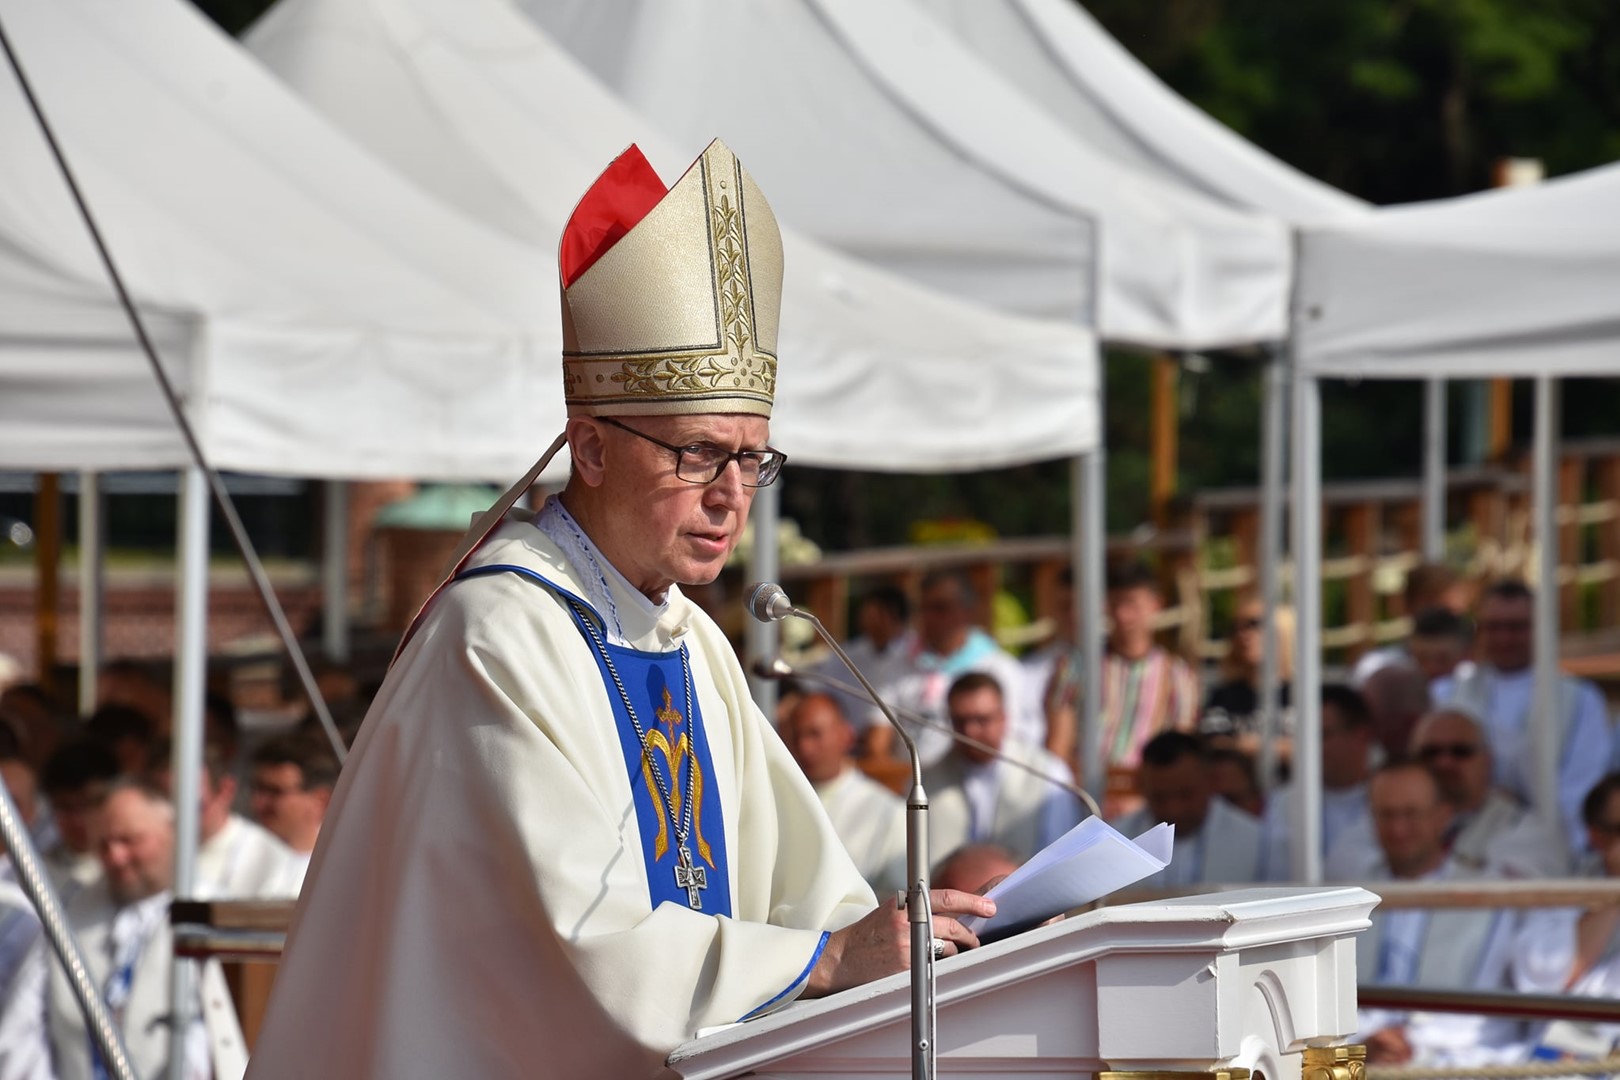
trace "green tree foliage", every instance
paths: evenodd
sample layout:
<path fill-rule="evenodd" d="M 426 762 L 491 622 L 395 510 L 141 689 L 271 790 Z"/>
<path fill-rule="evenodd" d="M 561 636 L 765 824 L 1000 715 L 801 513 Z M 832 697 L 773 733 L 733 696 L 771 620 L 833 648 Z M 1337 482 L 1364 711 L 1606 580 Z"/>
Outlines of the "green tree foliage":
<path fill-rule="evenodd" d="M 1382 203 L 1446 196 L 1490 186 L 1492 161 L 1505 156 L 1540 157 L 1555 176 L 1620 158 L 1620 6 L 1609 0 L 1334 0 L 1330 3 L 1300 3 L 1295 0 L 1090 0 L 1088 10 L 1174 89 L 1270 152 L 1342 189 Z"/>

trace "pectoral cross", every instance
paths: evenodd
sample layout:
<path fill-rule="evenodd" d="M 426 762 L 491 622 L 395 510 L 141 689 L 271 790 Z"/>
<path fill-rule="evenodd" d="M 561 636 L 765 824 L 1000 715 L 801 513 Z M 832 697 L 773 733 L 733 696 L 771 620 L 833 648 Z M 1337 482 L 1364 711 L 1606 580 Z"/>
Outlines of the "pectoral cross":
<path fill-rule="evenodd" d="M 702 910 L 702 900 L 700 890 L 707 889 L 706 869 L 699 865 L 695 865 L 690 851 L 683 842 L 678 848 L 678 857 L 674 871 L 677 887 L 687 891 L 689 907 L 695 910 Z"/>

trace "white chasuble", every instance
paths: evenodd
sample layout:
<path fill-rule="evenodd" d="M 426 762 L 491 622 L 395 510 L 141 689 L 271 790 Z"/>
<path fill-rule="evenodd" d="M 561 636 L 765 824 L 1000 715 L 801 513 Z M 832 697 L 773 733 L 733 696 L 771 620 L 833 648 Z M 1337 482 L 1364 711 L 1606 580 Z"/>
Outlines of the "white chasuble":
<path fill-rule="evenodd" d="M 344 768 L 312 860 L 268 1014 L 248 1075 L 253 1080 L 316 1077 L 631 1077 L 660 1075 L 667 1052 L 702 1028 L 759 1015 L 791 1001 L 802 989 L 829 932 L 856 921 L 876 904 L 792 758 L 753 703 L 730 645 L 712 621 L 672 587 L 666 606 L 654 610 L 621 596 L 611 615 L 623 646 L 665 658 L 630 691 L 632 707 L 650 737 L 656 727 L 673 754 L 683 811 L 691 792 L 693 863 L 710 869 L 698 841 L 723 846 L 725 873 L 713 866 L 702 889 L 677 887 L 672 819 L 663 821 L 667 848 L 654 859 L 661 823 L 645 821 L 651 799 L 641 761 L 629 762 L 612 698 L 619 695 L 566 599 L 589 597 L 585 567 L 571 566 L 554 541 L 515 513 L 472 557 L 469 576 L 442 591 L 384 683 Z M 700 722 L 703 754 L 681 751 L 681 738 Z M 683 649 L 693 700 L 686 708 L 679 657 Z M 661 746 L 652 757 L 659 771 L 672 762 Z M 666 813 L 677 801 L 659 792 Z"/>

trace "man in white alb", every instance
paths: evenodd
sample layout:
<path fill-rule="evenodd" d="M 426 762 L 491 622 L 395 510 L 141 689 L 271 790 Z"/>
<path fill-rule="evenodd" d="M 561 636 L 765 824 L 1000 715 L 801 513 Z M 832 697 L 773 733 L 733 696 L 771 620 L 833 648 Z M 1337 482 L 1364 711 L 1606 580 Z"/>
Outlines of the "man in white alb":
<path fill-rule="evenodd" d="M 904 887 L 906 866 L 905 803 L 899 796 L 863 773 L 849 754 L 856 736 L 834 695 L 811 692 L 798 701 L 783 724 L 782 736 L 791 754 L 815 789 L 837 833 L 863 876 L 880 896 Z"/>
<path fill-rule="evenodd" d="M 763 1015 L 802 995 L 826 994 L 908 967 L 906 913 L 876 902 L 780 739 L 749 698 L 746 681 L 726 636 L 678 587 L 715 579 L 739 538 L 756 488 L 774 481 L 785 457 L 768 443 L 781 279 L 781 238 L 759 188 L 718 140 L 668 191 L 635 147 L 618 157 L 576 207 L 561 241 L 564 387 L 572 474 L 565 491 L 534 515 L 512 509 L 550 454 L 473 525 L 451 578 L 419 615 L 355 740 L 317 844 L 249 1077 L 648 1077 L 661 1074 L 670 1050 L 702 1029 Z M 994 910 L 990 901 L 936 889 L 934 930 L 948 953 L 977 942 L 952 916 Z"/>
<path fill-rule="evenodd" d="M 1591 682 L 1570 676 L 1559 676 L 1554 715 L 1533 717 L 1534 680 L 1533 593 L 1520 581 L 1506 580 L 1487 587 L 1480 601 L 1478 616 L 1479 663 L 1473 671 L 1456 679 L 1444 704 L 1460 706 L 1483 720 L 1493 756 L 1495 785 L 1529 805 L 1535 803 L 1531 783 L 1535 727 L 1551 724 L 1558 730 L 1558 811 L 1572 851 L 1583 851 L 1587 836 L 1581 817 L 1581 801 L 1608 770 L 1612 751 L 1612 737 L 1602 696 Z"/>

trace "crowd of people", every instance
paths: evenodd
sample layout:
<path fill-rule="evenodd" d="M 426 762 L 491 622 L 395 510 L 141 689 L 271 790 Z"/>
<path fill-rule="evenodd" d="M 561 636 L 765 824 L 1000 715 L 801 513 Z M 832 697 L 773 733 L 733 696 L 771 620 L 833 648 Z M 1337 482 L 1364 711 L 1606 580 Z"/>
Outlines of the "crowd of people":
<path fill-rule="evenodd" d="M 170 971 L 174 960 L 168 910 L 175 893 L 175 815 L 171 770 L 172 685 L 158 667 L 135 661 L 115 661 L 101 671 L 94 710 L 84 718 L 65 717 L 38 685 L 19 684 L 0 693 L 0 771 L 78 940 L 91 980 L 102 988 L 139 1076 L 163 1075 L 169 1058 Z M 228 698 L 210 695 L 206 704 L 194 884 L 187 899 L 214 900 L 290 899 L 297 896 L 337 777 L 339 763 L 328 742 L 307 724 L 250 739 Z M 106 1075 L 64 971 L 51 955 L 38 917 L 22 889 L 12 860 L 0 856 L 0 1080 L 75 1080 Z M 217 963 L 202 965 L 195 1023 L 176 1044 L 188 1076 L 206 1080 L 222 1057 L 241 1057 L 242 1037 Z"/>
<path fill-rule="evenodd" d="M 1533 715 L 1532 590 L 1513 579 L 1476 588 L 1442 565 L 1423 565 L 1409 572 L 1404 597 L 1412 631 L 1406 639 L 1366 653 L 1342 681 L 1321 687 L 1321 832 L 1328 881 L 1360 883 L 1620 875 L 1620 735 L 1596 686 L 1578 677 L 1562 676 L 1555 715 Z M 1109 772 L 1129 786 L 1098 795 L 1113 825 L 1133 837 L 1164 821 L 1176 827 L 1172 863 L 1143 886 L 1169 888 L 1300 880 L 1292 859 L 1295 818 L 1287 773 L 1291 754 L 1289 612 L 1267 612 L 1253 599 L 1238 603 L 1226 656 L 1213 680 L 1157 642 L 1154 629 L 1163 603 L 1153 574 L 1132 563 L 1110 572 L 1105 604 L 1110 626 L 1101 674 L 1102 744 Z M 887 586 L 862 599 L 852 654 L 916 736 L 931 804 L 930 861 L 956 888 L 978 889 L 1008 872 L 1086 815 L 1073 784 L 1084 773 L 1078 707 L 1086 670 L 1076 646 L 1071 582 L 1062 579 L 1055 638 L 1019 661 L 972 624 L 977 600 L 967 576 L 944 570 L 923 579 L 915 621 L 903 593 Z M 1620 916 L 1611 907 L 1584 911 L 1440 909 L 1379 911 L 1357 944 L 1360 981 L 1387 985 L 1610 994 L 1620 985 Z M 875 890 L 894 889 L 904 875 L 903 801 L 869 776 L 896 776 L 888 761 L 903 749 L 882 714 L 857 692 L 805 692 L 789 686 L 778 714 L 785 739 Z M 1577 1036 L 1572 1025 L 1365 1010 L 1359 1035 L 1374 1062 L 1474 1063 L 1592 1052 L 1595 1037 L 1606 1054 L 1620 1030 Z M 1262 710 L 1258 684 L 1262 619 L 1275 620 L 1283 642 L 1272 777 L 1261 777 Z M 1555 724 L 1561 747 L 1557 806 L 1535 807 L 1529 779 L 1533 730 Z M 831 660 L 819 676 L 847 679 Z"/>
<path fill-rule="evenodd" d="M 1405 594 L 1413 630 L 1407 640 L 1365 654 L 1345 681 L 1321 688 L 1322 832 L 1327 880 L 1359 883 L 1620 875 L 1620 746 L 1603 698 L 1591 683 L 1565 676 L 1555 717 L 1531 715 L 1533 593 L 1516 580 L 1490 584 L 1477 595 L 1441 566 L 1412 571 Z M 1085 672 L 1075 641 L 1072 584 L 1063 577 L 1053 640 L 1017 659 L 973 622 L 979 599 L 967 575 L 943 570 L 924 578 L 915 614 L 904 591 L 883 586 L 861 599 L 851 654 L 912 731 L 924 759 L 936 885 L 979 892 L 1087 816 L 1075 779 L 1084 774 L 1078 710 Z M 1249 600 L 1236 605 L 1227 654 L 1211 679 L 1156 641 L 1161 599 L 1153 574 L 1132 564 L 1109 574 L 1106 607 L 1110 628 L 1101 678 L 1103 748 L 1112 774 L 1132 781 L 1102 798 L 1111 823 L 1132 837 L 1163 821 L 1176 826 L 1173 862 L 1143 886 L 1169 888 L 1293 880 L 1288 617 Z M 31 832 L 98 983 L 107 985 L 143 1075 L 164 1067 L 169 1043 L 150 1022 L 166 1013 L 171 949 L 166 911 L 175 889 L 169 681 L 141 662 L 107 665 L 90 716 L 65 722 L 37 686 L 13 685 L 0 699 L 0 773 Z M 245 739 L 228 699 L 208 697 L 194 897 L 207 900 L 296 897 L 337 777 L 337 758 L 309 724 L 269 738 Z M 1587 911 L 1407 909 L 1378 913 L 1357 946 L 1363 983 L 1610 995 L 1620 986 L 1620 907 Z M 887 722 L 831 660 L 817 673 L 845 687 L 785 686 L 778 728 L 860 871 L 881 897 L 904 887 L 906 854 L 903 799 L 887 783 L 904 748 Z M 0 864 L 0 1079 L 98 1076 L 94 1051 L 62 971 L 48 958 L 41 928 L 8 863 Z M 1461 1063 L 1596 1052 L 1589 1027 L 1365 1009 L 1360 1033 L 1373 1061 Z M 1268 617 L 1283 631 L 1273 777 L 1261 777 L 1260 629 Z M 1559 805 L 1537 814 L 1527 778 L 1531 729 L 1544 722 L 1560 728 Z M 218 1040 L 232 1038 L 232 1023 L 205 1010 L 180 1046 L 192 1075 L 207 1077 Z M 343 696 L 354 690 L 335 669 L 324 677 Z"/>

